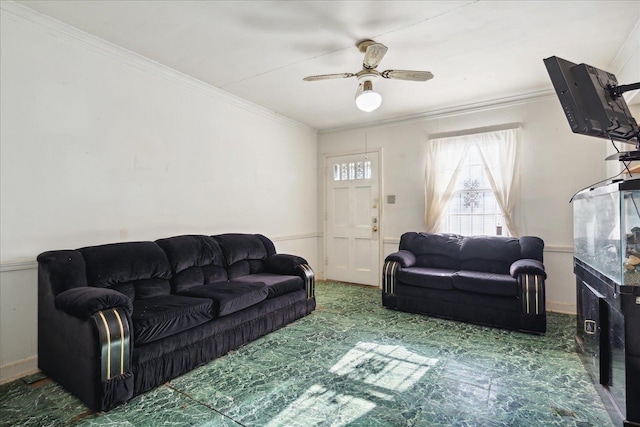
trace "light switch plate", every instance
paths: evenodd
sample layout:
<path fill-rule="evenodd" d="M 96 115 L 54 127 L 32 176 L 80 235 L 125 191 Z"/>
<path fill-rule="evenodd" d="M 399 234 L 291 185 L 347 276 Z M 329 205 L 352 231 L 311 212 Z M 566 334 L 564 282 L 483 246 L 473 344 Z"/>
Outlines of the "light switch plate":
<path fill-rule="evenodd" d="M 396 200 L 396 196 L 394 195 L 387 195 L 387 203 L 390 204 L 395 204 Z"/>

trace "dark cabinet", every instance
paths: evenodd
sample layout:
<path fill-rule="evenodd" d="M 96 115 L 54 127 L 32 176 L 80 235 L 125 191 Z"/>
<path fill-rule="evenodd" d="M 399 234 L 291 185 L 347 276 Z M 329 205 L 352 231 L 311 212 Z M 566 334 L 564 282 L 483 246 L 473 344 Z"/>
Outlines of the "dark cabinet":
<path fill-rule="evenodd" d="M 574 201 L 574 270 L 576 277 L 577 320 L 576 331 L 577 350 L 615 424 L 623 426 L 640 426 L 640 209 L 640 180 L 631 180 L 581 192 Z"/>

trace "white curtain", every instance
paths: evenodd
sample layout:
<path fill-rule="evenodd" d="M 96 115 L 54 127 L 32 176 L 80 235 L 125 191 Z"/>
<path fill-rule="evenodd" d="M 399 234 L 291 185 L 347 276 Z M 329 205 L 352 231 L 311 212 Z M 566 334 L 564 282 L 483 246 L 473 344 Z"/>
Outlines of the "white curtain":
<path fill-rule="evenodd" d="M 484 169 L 505 220 L 505 224 L 511 236 L 518 237 L 518 232 L 514 219 L 515 204 L 519 197 L 519 128 L 500 130 L 458 136 L 429 139 L 428 144 L 425 177 L 425 222 L 427 232 L 438 232 L 443 218 L 454 191 L 458 176 L 461 170 L 464 159 L 472 146 L 476 147 L 481 155 Z"/>

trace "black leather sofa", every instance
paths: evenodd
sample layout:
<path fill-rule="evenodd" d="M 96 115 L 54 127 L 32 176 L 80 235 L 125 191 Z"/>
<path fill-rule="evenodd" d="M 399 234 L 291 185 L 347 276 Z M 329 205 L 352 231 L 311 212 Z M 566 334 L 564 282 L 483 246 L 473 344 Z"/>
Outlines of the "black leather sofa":
<path fill-rule="evenodd" d="M 383 270 L 382 287 L 382 304 L 386 307 L 403 311 L 540 334 L 546 332 L 545 289 L 546 274 L 543 263 L 544 242 L 540 238 L 529 236 L 514 238 L 491 236 L 462 236 L 454 234 L 435 234 L 408 232 L 401 236 L 399 251 L 386 257 Z"/>
<path fill-rule="evenodd" d="M 95 411 L 106 411 L 131 398 L 308 314 L 315 309 L 314 274 L 305 259 L 296 256 L 276 253 L 273 242 L 263 235 L 241 234 L 225 234 L 215 236 L 187 235 L 143 242 L 117 243 L 71 250 L 48 251 L 38 256 L 38 367 Z"/>

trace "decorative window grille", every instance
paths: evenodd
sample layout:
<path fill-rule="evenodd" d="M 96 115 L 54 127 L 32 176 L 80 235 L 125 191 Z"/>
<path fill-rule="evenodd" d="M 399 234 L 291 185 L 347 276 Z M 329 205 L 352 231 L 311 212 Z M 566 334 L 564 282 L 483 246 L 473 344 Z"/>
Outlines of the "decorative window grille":
<path fill-rule="evenodd" d="M 336 164 L 333 165 L 333 181 L 368 180 L 372 178 L 371 160 L 366 160 L 362 161 Z"/>
<path fill-rule="evenodd" d="M 476 147 L 470 147 L 465 159 L 452 196 L 444 216 L 442 226 L 443 231 L 464 235 L 508 235 L 507 229 L 503 226 L 505 222 L 497 201 L 484 171 L 480 154 Z"/>

